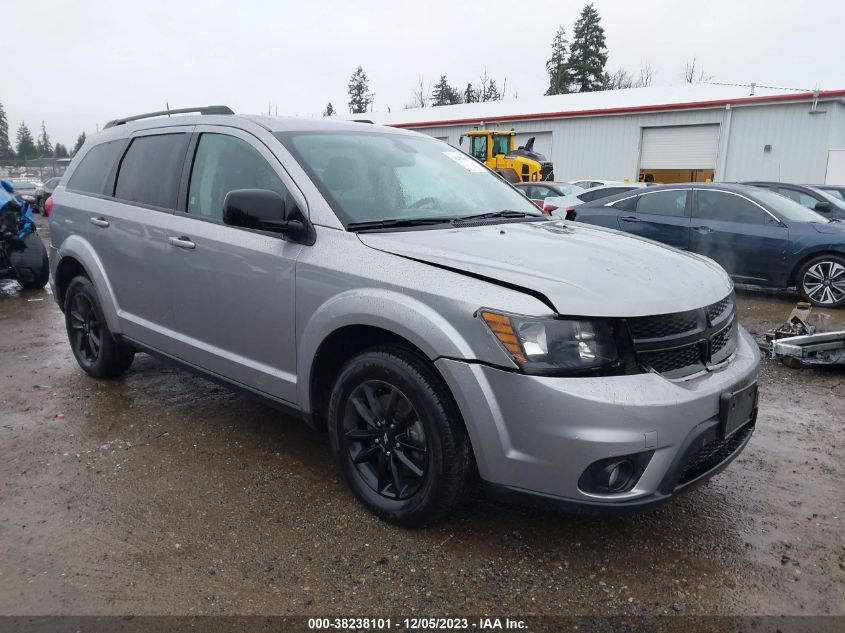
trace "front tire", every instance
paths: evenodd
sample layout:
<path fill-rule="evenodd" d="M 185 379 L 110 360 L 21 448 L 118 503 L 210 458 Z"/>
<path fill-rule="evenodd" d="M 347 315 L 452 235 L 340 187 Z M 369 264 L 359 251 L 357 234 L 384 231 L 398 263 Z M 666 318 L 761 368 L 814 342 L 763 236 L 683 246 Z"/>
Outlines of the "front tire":
<path fill-rule="evenodd" d="M 796 286 L 801 297 L 815 306 L 831 308 L 845 306 L 845 257 L 830 254 L 818 257 L 811 260 L 802 266 L 796 277 Z"/>
<path fill-rule="evenodd" d="M 475 477 L 475 467 L 468 437 L 456 405 L 446 386 L 428 361 L 401 347 L 387 346 L 366 351 L 348 362 L 335 381 L 328 409 L 329 438 L 333 452 L 347 482 L 361 502 L 373 513 L 394 523 L 409 527 L 418 527 L 437 521 L 458 506 L 468 495 Z"/>
<path fill-rule="evenodd" d="M 94 378 L 113 378 L 121 376 L 128 370 L 134 359 L 134 350 L 114 340 L 106 322 L 94 286 L 86 276 L 78 276 L 70 281 L 65 298 L 65 316 L 67 332 L 72 350 L 80 367 Z"/>

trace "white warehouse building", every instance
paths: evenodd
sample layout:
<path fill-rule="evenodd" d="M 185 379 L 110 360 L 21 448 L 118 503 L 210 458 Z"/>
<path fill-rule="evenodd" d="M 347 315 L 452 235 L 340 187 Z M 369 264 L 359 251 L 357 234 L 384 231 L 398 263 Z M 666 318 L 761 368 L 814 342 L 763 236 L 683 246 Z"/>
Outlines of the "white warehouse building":
<path fill-rule="evenodd" d="M 459 147 L 462 134 L 474 129 L 515 130 L 517 147 L 535 136 L 534 149 L 553 161 L 555 180 L 568 181 L 587 179 L 642 181 L 648 173 L 658 182 L 769 180 L 802 183 L 845 183 L 845 89 L 809 92 L 738 85 L 698 84 L 664 88 L 654 87 L 453 105 L 359 115 L 379 124 L 414 129 Z M 465 138 L 462 149 L 469 150 Z"/>

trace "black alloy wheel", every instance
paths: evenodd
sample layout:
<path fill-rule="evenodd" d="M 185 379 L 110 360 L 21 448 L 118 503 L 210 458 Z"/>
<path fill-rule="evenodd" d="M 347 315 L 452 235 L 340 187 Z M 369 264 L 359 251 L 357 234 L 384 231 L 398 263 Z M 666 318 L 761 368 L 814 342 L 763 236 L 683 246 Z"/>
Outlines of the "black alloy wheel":
<path fill-rule="evenodd" d="M 134 349 L 114 338 L 106 322 L 94 286 L 87 277 L 80 275 L 71 280 L 66 291 L 64 307 L 66 327 L 71 348 L 80 367 L 87 373 L 96 378 L 115 378 L 126 372 L 132 364 L 135 353 Z"/>
<path fill-rule="evenodd" d="M 424 429 L 418 413 L 411 402 L 399 388 L 379 380 L 368 380 L 356 387 L 348 398 L 344 414 L 344 446 L 362 479 L 377 493 L 389 499 L 404 500 L 414 495 L 423 483 L 428 466 L 428 448 Z"/>
<path fill-rule="evenodd" d="M 72 297 L 70 308 L 70 317 L 71 343 L 76 353 L 90 363 L 95 363 L 100 354 L 102 338 L 102 332 L 98 316 L 89 297 L 82 293 L 78 293 Z"/>

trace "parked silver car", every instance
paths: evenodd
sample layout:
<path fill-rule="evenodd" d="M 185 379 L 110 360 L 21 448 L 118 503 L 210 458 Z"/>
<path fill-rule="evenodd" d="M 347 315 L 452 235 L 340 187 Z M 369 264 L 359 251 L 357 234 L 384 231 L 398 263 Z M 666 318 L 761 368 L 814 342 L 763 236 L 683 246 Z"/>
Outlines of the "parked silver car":
<path fill-rule="evenodd" d="M 118 376 L 128 369 L 136 351 L 144 351 L 298 413 L 314 427 L 325 429 L 346 481 L 368 509 L 396 523 L 419 526 L 445 515 L 481 483 L 491 496 L 546 503 L 588 513 L 632 511 L 656 505 L 715 474 L 748 443 L 756 420 L 757 347 L 738 323 L 731 279 L 711 260 L 609 230 L 547 219 L 530 201 L 483 166 L 451 146 L 421 134 L 364 123 L 236 116 L 223 106 L 193 110 L 201 115 L 115 120 L 80 150 L 53 196 L 51 269 L 54 295 L 64 312 L 71 346 L 81 368 L 98 379 Z"/>

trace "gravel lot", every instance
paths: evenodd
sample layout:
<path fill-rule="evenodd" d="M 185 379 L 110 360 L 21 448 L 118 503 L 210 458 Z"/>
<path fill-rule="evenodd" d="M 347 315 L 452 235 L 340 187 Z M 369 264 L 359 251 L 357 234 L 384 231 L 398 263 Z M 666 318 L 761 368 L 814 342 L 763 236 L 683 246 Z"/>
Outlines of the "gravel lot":
<path fill-rule="evenodd" d="M 480 499 L 446 523 L 424 531 L 406 531 L 380 522 L 360 508 L 332 465 L 326 439 L 263 405 L 140 354 L 125 380 L 96 382 L 77 369 L 66 340 L 61 313 L 47 291 L 21 293 L 14 282 L 0 282 L 0 609 L 0 614 L 316 614 L 413 616 L 455 614 L 845 614 L 845 462 L 845 370 L 794 370 L 767 360 L 761 380 L 761 417 L 748 449 L 730 468 L 701 488 L 652 513 L 630 518 L 586 519 L 551 512 L 502 506 Z M 740 319 L 755 335 L 784 320 L 796 297 L 743 291 L 739 294 Z M 845 329 L 845 310 L 832 312 L 826 326 Z"/>

